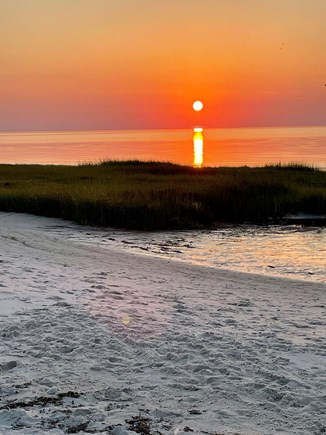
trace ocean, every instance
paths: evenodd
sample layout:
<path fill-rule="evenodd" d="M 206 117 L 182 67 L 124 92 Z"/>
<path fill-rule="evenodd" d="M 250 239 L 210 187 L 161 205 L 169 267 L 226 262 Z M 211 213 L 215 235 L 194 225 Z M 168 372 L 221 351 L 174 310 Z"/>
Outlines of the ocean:
<path fill-rule="evenodd" d="M 192 129 L 173 130 L 75 131 L 53 132 L 0 132 L 0 163 L 12 163 L 65 164 L 70 165 L 107 160 L 121 160 L 130 159 L 164 161 L 187 165 L 202 166 L 262 166 L 267 164 L 284 163 L 302 163 L 326 169 L 326 126 L 318 127 L 260 128 L 204 129 L 203 132 L 195 133 Z"/>

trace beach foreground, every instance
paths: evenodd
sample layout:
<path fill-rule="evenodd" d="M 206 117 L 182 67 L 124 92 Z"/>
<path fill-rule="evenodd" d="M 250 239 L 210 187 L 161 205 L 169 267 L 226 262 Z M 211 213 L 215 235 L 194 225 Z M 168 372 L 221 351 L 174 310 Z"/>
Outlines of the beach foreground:
<path fill-rule="evenodd" d="M 63 221 L 20 214 L 0 213 L 0 376 L 0 433 L 15 434 L 113 433 L 122 435 L 135 432 L 147 434 L 323 434 L 326 430 L 325 397 L 326 352 L 326 286 L 322 284 L 264 277 L 184 264 L 176 261 L 129 253 L 118 249 L 90 248 L 64 238 L 52 230 Z"/>

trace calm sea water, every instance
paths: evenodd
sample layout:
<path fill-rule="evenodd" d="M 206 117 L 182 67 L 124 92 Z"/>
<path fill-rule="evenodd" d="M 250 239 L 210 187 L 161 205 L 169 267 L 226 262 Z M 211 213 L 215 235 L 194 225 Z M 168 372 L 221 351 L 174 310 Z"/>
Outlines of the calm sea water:
<path fill-rule="evenodd" d="M 51 231 L 59 233 L 67 239 L 73 240 L 86 246 L 109 248 L 115 247 L 137 253 L 159 256 L 176 259 L 185 262 L 238 271 L 326 283 L 326 228 L 306 227 L 295 225 L 266 227 L 250 225 L 230 226 L 214 230 L 192 231 L 176 231 L 152 232 L 126 231 L 110 229 L 87 228 L 76 225 L 65 225 L 51 227 Z"/>
<path fill-rule="evenodd" d="M 60 132 L 0 133 L 0 163 L 74 164 L 89 162 L 96 162 L 106 159 L 132 159 L 169 161 L 182 164 L 194 165 L 194 145 L 195 139 L 193 130 L 148 130 L 144 131 L 96 131 Z M 202 154 L 203 162 L 195 165 L 218 166 L 259 166 L 271 163 L 301 162 L 326 169 L 326 127 L 301 127 L 299 128 L 252 128 L 230 129 L 206 129 L 199 141 L 199 145 L 203 147 Z"/>

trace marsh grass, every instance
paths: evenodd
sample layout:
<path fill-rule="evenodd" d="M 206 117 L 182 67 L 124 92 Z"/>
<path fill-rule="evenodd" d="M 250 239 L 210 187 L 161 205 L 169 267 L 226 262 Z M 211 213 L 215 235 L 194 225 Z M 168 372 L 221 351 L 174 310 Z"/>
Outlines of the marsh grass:
<path fill-rule="evenodd" d="M 288 213 L 305 212 L 315 214 L 326 214 L 326 173 L 300 164 L 286 166 L 278 165 L 259 168 L 205 168 L 199 169 L 167 163 L 132 161 L 111 161 L 75 166 L 0 165 L 0 211 L 26 212 L 46 216 L 68 219 L 82 224 L 86 224 L 145 230 L 193 228 L 210 227 L 219 222 L 266 222 L 270 219 L 280 219 Z"/>

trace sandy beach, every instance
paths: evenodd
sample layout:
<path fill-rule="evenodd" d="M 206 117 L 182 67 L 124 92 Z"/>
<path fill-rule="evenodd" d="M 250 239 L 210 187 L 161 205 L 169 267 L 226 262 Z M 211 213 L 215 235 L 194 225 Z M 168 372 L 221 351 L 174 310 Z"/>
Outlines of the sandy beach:
<path fill-rule="evenodd" d="M 21 214 L 0 213 L 0 434 L 22 434 L 111 433 L 115 435 L 139 433 L 150 434 L 283 434 L 321 434 L 326 432 L 326 284 L 282 279 L 185 264 L 174 260 L 128 252 L 118 248 L 86 247 L 51 230 L 62 221 Z"/>

